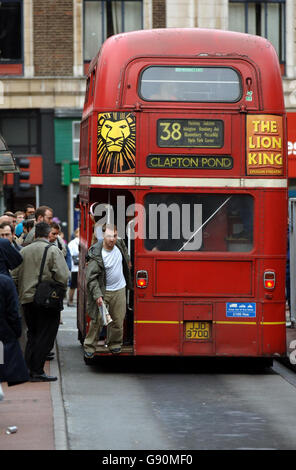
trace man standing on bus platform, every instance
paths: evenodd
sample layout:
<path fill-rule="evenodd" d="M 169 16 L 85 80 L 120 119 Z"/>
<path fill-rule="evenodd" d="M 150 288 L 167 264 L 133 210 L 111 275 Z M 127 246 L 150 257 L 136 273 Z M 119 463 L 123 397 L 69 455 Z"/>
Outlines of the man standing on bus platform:
<path fill-rule="evenodd" d="M 89 330 L 84 342 L 85 358 L 92 358 L 95 352 L 98 335 L 103 325 L 99 313 L 99 308 L 104 302 L 108 308 L 112 321 L 108 326 L 107 331 L 107 343 L 110 351 L 114 354 L 120 354 L 123 340 L 123 324 L 126 312 L 126 287 L 130 289 L 131 283 L 129 257 L 123 240 L 117 238 L 117 229 L 115 225 L 105 224 L 102 228 L 104 240 L 98 242 L 89 249 L 88 255 L 89 259 L 86 272 L 87 294 L 87 304 L 88 314 L 91 319 Z"/>

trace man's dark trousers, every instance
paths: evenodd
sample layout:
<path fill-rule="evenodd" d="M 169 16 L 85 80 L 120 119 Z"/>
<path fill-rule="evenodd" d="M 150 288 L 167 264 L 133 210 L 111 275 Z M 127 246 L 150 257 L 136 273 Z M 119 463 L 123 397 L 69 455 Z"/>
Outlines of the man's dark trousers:
<path fill-rule="evenodd" d="M 22 305 L 26 322 L 28 328 L 27 335 L 27 343 L 25 353 L 25 358 L 28 368 L 30 371 L 31 375 L 40 375 L 44 373 L 44 366 L 48 352 L 53 348 L 55 339 L 58 331 L 60 319 L 60 310 L 41 308 L 32 303 Z"/>

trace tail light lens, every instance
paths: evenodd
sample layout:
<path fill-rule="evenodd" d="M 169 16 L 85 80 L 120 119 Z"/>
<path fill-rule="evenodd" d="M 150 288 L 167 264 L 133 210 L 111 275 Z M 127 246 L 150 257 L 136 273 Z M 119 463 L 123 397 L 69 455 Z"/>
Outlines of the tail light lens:
<path fill-rule="evenodd" d="M 273 290 L 275 288 L 276 276 L 274 271 L 265 271 L 264 274 L 264 288 L 269 290 Z"/>
<path fill-rule="evenodd" d="M 139 270 L 141 271 L 137 271 L 136 278 L 136 286 L 139 288 L 146 288 L 148 285 L 148 275 L 147 271 L 143 270 Z"/>

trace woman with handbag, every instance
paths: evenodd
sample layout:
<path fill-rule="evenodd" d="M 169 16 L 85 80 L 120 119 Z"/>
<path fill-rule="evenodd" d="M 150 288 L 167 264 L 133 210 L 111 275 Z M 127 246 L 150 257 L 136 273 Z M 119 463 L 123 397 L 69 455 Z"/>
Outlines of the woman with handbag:
<path fill-rule="evenodd" d="M 75 233 L 75 238 L 68 243 L 68 247 L 71 254 L 72 260 L 71 276 L 69 294 L 67 306 L 73 307 L 74 306 L 73 302 L 75 291 L 77 288 L 77 283 L 79 264 L 79 228 L 77 228 L 74 233 Z"/>

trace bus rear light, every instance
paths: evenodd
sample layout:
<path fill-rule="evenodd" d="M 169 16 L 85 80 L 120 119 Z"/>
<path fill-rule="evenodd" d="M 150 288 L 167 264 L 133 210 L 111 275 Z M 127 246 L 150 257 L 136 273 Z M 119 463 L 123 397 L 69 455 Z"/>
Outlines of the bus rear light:
<path fill-rule="evenodd" d="M 275 287 L 275 277 L 276 279 L 275 272 L 273 271 L 265 271 L 264 274 L 264 288 L 270 290 L 274 289 Z"/>
<path fill-rule="evenodd" d="M 148 275 L 147 271 L 143 270 L 139 271 L 137 271 L 136 278 L 136 283 L 137 287 L 142 288 L 146 288 L 148 285 Z"/>

